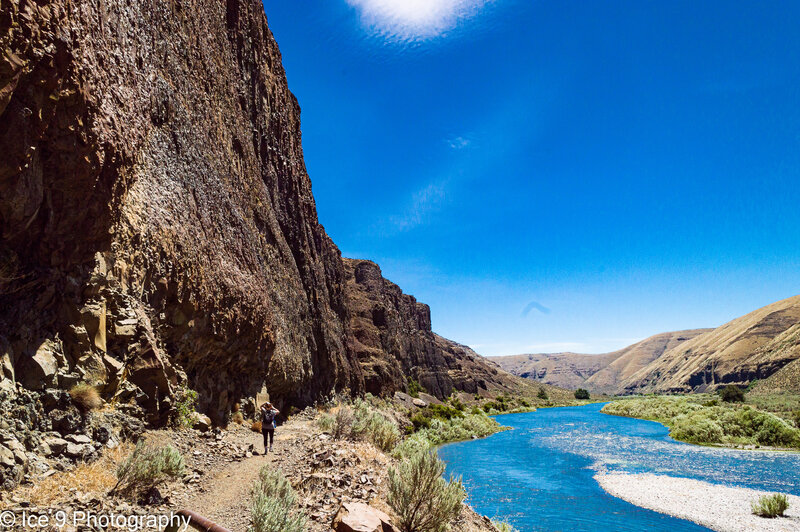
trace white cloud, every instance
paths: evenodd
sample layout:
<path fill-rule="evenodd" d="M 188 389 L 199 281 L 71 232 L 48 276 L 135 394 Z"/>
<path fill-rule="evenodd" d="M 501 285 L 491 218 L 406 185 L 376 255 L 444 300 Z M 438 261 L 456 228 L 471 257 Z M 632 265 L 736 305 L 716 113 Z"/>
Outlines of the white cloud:
<path fill-rule="evenodd" d="M 358 10 L 363 24 L 377 32 L 391 38 L 408 41 L 422 40 L 434 37 L 454 28 L 461 21 L 477 14 L 483 6 L 492 0 L 346 0 L 347 3 Z"/>
<path fill-rule="evenodd" d="M 391 223 L 396 232 L 400 232 L 411 229 L 423 223 L 428 214 L 436 210 L 444 200 L 446 196 L 445 187 L 444 183 L 432 183 L 414 193 L 409 209 L 402 216 L 392 216 Z"/>
<path fill-rule="evenodd" d="M 458 136 L 447 140 L 447 144 L 453 149 L 457 150 L 465 148 L 471 144 L 471 140 L 462 136 Z"/>

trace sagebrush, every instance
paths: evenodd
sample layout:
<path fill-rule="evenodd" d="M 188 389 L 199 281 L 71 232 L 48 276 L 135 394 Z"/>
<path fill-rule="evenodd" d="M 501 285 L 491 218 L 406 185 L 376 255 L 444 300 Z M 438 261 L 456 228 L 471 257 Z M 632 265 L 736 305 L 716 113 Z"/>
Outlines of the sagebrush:
<path fill-rule="evenodd" d="M 150 446 L 141 440 L 136 446 L 132 453 L 116 467 L 117 484 L 112 488 L 111 493 L 122 491 L 139 491 L 148 489 L 155 486 L 160 482 L 168 478 L 175 478 L 183 476 L 185 469 L 184 461 L 182 456 L 173 446 Z"/>
<path fill-rule="evenodd" d="M 441 532 L 447 529 L 449 523 L 459 515 L 466 493 L 460 479 L 445 480 L 442 476 L 445 470 L 445 464 L 432 452 L 421 452 L 401 462 L 398 467 L 389 469 L 389 485 L 387 501 L 398 517 L 397 525 L 404 532 Z"/>
<path fill-rule="evenodd" d="M 288 480 L 278 471 L 266 465 L 259 471 L 259 476 L 252 489 L 252 498 L 250 507 L 252 523 L 248 532 L 302 532 L 306 530 L 307 516 L 297 508 L 297 495 Z"/>
<path fill-rule="evenodd" d="M 319 416 L 317 422 L 322 429 L 330 433 L 334 439 L 345 439 L 369 441 L 384 451 L 391 451 L 400 439 L 400 432 L 395 422 L 370 404 L 369 400 L 357 399 L 351 405 L 346 403 L 339 405 L 332 413 L 324 413 Z"/>
<path fill-rule="evenodd" d="M 506 522 L 492 519 L 492 524 L 498 532 L 518 532 L 518 530 L 510 524 Z"/>
<path fill-rule="evenodd" d="M 758 500 L 751 503 L 751 507 L 752 513 L 761 517 L 772 518 L 784 516 L 785 511 L 789 508 L 788 497 L 784 494 L 780 494 L 776 493 L 774 494 L 761 496 Z"/>

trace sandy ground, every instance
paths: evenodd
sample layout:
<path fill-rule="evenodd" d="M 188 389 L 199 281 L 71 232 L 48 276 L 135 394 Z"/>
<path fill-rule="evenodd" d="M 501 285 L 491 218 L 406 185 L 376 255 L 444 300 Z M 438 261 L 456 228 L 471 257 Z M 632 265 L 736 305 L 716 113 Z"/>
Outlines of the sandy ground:
<path fill-rule="evenodd" d="M 749 489 L 723 486 L 696 480 L 651 474 L 637 474 L 603 473 L 595 474 L 595 478 L 608 493 L 638 506 L 691 521 L 720 532 L 733 532 L 754 531 L 777 532 L 800 531 L 800 497 L 789 496 L 790 507 L 784 518 L 766 519 L 751 514 L 751 502 L 768 493 Z"/>

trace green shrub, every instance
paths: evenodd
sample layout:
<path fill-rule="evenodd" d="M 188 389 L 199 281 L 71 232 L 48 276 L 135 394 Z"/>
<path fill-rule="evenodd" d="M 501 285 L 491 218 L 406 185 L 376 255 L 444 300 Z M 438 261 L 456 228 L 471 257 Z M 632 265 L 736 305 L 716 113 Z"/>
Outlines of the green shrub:
<path fill-rule="evenodd" d="M 193 423 L 192 416 L 195 410 L 198 400 L 198 393 L 195 391 L 186 387 L 183 387 L 178 390 L 174 414 L 174 424 L 179 427 L 191 427 Z"/>
<path fill-rule="evenodd" d="M 419 393 L 423 391 L 422 387 L 418 381 L 414 379 L 409 377 L 407 382 L 408 386 L 408 392 L 411 397 L 417 398 L 419 397 Z"/>
<path fill-rule="evenodd" d="M 290 483 L 280 472 L 266 465 L 259 471 L 259 476 L 252 489 L 252 499 L 250 509 L 252 523 L 248 532 L 302 532 L 306 529 L 307 517 L 296 508 L 297 497 Z"/>
<path fill-rule="evenodd" d="M 136 446 L 133 452 L 118 465 L 116 473 L 117 483 L 110 493 L 112 494 L 118 491 L 142 491 L 153 487 L 166 478 L 175 478 L 183 475 L 185 469 L 183 457 L 173 446 L 149 447 L 142 439 Z"/>
<path fill-rule="evenodd" d="M 398 458 L 408 457 L 421 450 L 427 450 L 435 446 L 450 442 L 465 440 L 473 437 L 485 437 L 500 430 L 500 424 L 482 412 L 478 414 L 472 414 L 447 420 L 447 419 L 434 418 L 430 420 L 430 426 L 426 428 L 420 428 L 397 446 L 392 454 Z"/>
<path fill-rule="evenodd" d="M 549 397 L 545 389 L 540 387 L 537 394 L 537 398 L 543 400 L 547 400 L 550 398 Z"/>
<path fill-rule="evenodd" d="M 430 428 L 432 419 L 448 420 L 465 416 L 461 410 L 445 405 L 431 404 L 421 409 L 410 418 L 414 426 L 415 430 L 426 428 Z"/>
<path fill-rule="evenodd" d="M 461 412 L 465 410 L 466 406 L 464 404 L 458 397 L 454 396 L 450 398 L 450 402 L 452 406 L 452 407 Z"/>
<path fill-rule="evenodd" d="M 800 428 L 800 410 L 796 410 L 792 412 L 792 419 L 794 423 L 797 428 Z"/>
<path fill-rule="evenodd" d="M 714 404 L 701 398 L 675 397 L 652 397 L 652 398 L 615 401 L 605 406 L 602 411 L 609 414 L 647 419 L 664 423 L 671 428 L 671 436 L 676 439 L 692 443 L 715 444 L 751 444 L 786 447 L 800 447 L 800 431 L 788 422 L 773 414 L 755 409 L 748 405 L 735 405 L 728 403 Z"/>
<path fill-rule="evenodd" d="M 746 386 L 745 392 L 749 392 L 758 384 L 759 380 L 760 379 L 755 379 L 751 381 L 750 382 L 747 387 Z"/>
<path fill-rule="evenodd" d="M 498 532 L 518 532 L 517 529 L 507 522 L 492 519 L 492 524 Z"/>
<path fill-rule="evenodd" d="M 786 494 L 774 494 L 761 496 L 758 501 L 751 502 L 751 507 L 752 513 L 761 517 L 770 518 L 774 518 L 780 516 L 784 516 L 784 512 L 789 508 L 789 505 Z"/>
<path fill-rule="evenodd" d="M 722 401 L 730 403 L 737 402 L 744 402 L 744 391 L 737 386 L 733 385 L 729 385 L 719 391 Z"/>
<path fill-rule="evenodd" d="M 341 404 L 335 414 L 321 414 L 317 420 L 318 425 L 325 431 L 329 432 L 334 439 L 340 439 L 363 440 L 368 441 L 385 451 L 389 451 L 396 445 L 400 438 L 400 433 L 395 422 L 370 405 L 366 400 L 356 399 L 351 406 Z"/>
<path fill-rule="evenodd" d="M 589 400 L 590 396 L 589 392 L 585 389 L 580 388 L 576 390 L 575 389 L 574 395 L 576 399 L 581 400 Z"/>
<path fill-rule="evenodd" d="M 451 521 L 459 515 L 466 492 L 460 480 L 451 478 L 449 482 L 441 477 L 445 470 L 445 464 L 432 452 L 421 452 L 402 462 L 397 468 L 389 468 L 389 484 L 387 502 L 397 515 L 399 528 L 405 532 L 444 532 Z"/>

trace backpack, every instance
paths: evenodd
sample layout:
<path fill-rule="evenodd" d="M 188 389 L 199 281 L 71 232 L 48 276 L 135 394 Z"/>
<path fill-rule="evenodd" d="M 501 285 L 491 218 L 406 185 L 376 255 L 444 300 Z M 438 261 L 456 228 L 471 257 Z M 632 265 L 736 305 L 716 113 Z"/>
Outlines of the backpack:
<path fill-rule="evenodd" d="M 266 410 L 262 409 L 261 411 L 262 419 L 262 429 L 266 428 L 267 429 L 271 428 L 275 429 L 275 418 L 277 412 L 273 409 Z"/>

